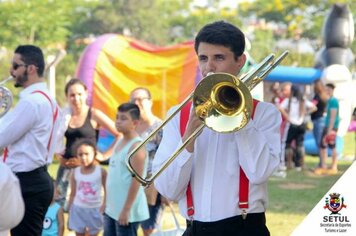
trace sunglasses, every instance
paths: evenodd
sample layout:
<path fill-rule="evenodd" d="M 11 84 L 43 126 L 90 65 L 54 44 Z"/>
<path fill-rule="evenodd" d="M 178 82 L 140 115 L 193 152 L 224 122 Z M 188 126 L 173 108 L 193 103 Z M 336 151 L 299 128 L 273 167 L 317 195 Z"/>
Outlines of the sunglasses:
<path fill-rule="evenodd" d="M 13 63 L 12 66 L 13 69 L 16 70 L 20 67 L 23 66 L 27 67 L 29 65 L 25 64 L 21 64 Z"/>
<path fill-rule="evenodd" d="M 131 104 L 132 103 L 137 102 L 135 101 L 142 102 L 144 100 L 148 100 L 151 98 L 147 97 L 138 98 L 140 97 L 136 98 L 134 98 L 130 99 Z"/>

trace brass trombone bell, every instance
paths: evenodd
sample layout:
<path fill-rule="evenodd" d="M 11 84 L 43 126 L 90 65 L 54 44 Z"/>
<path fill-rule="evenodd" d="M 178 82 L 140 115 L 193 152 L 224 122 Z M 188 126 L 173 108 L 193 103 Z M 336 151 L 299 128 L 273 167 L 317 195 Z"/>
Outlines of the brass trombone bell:
<path fill-rule="evenodd" d="M 225 133 L 237 131 L 246 125 L 249 119 L 253 107 L 252 98 L 249 90 L 245 84 L 240 81 L 237 77 L 226 73 L 217 73 L 206 76 L 197 86 L 194 92 L 193 103 L 197 116 L 204 122 L 206 126 L 215 131 Z"/>
<path fill-rule="evenodd" d="M 270 54 L 260 63 L 246 74 L 239 77 L 225 73 L 218 73 L 208 74 L 204 79 L 200 81 L 195 90 L 174 110 L 170 116 L 165 119 L 159 127 L 158 127 L 130 153 L 126 161 L 127 168 L 137 180 L 144 186 L 149 186 L 170 164 L 183 150 L 191 140 L 198 136 L 205 126 L 217 132 L 226 133 L 235 132 L 243 128 L 247 124 L 251 117 L 251 113 L 253 108 L 253 99 L 250 91 L 260 82 L 288 55 L 288 51 L 284 51 L 278 58 L 274 60 L 274 54 Z M 196 114 L 203 122 L 163 164 L 160 169 L 147 178 L 144 178 L 134 170 L 130 162 L 133 155 L 155 135 L 191 100 L 193 100 L 193 107 Z"/>

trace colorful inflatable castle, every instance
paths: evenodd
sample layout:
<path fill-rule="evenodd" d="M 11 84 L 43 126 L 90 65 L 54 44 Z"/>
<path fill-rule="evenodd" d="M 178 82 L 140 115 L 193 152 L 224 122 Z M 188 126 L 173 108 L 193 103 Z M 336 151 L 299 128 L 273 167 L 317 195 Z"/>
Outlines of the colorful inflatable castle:
<path fill-rule="evenodd" d="M 192 41 L 166 47 L 158 47 L 132 38 L 114 34 L 107 34 L 99 37 L 92 43 L 87 46 L 81 57 L 77 70 L 76 76 L 85 82 L 88 88 L 90 105 L 100 109 L 113 119 L 115 119 L 116 111 L 118 105 L 128 101 L 130 91 L 137 87 L 146 87 L 151 91 L 153 98 L 153 110 L 156 115 L 162 118 L 166 115 L 167 110 L 180 102 L 193 91 L 196 81 L 200 80 L 200 73 L 198 69 L 196 57 Z M 113 139 L 102 130 L 99 140 L 99 149 L 104 149 Z"/>

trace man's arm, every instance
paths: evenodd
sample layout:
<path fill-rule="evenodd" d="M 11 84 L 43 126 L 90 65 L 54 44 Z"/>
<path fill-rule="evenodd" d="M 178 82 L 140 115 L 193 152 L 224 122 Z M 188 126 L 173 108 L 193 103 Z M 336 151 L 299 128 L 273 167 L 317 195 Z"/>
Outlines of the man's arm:
<path fill-rule="evenodd" d="M 21 100 L 13 110 L 0 119 L 0 137 L 7 137 L 5 138 L 0 138 L 0 148 L 3 148 L 17 141 L 34 126 L 36 119 L 36 113 L 34 108 L 32 104 L 26 100 Z"/>
<path fill-rule="evenodd" d="M 193 159 L 191 158 L 191 154 L 185 148 L 168 167 L 157 178 L 154 182 L 155 186 L 159 193 L 165 197 L 170 200 L 177 200 L 184 195 L 188 182 L 189 182 L 193 164 Z M 163 130 L 163 137 L 158 149 L 155 155 L 153 162 L 153 173 L 155 173 L 169 157 L 171 157 L 178 147 L 182 145 L 182 140 L 179 129 L 179 114 L 167 123 Z M 172 108 L 168 113 L 168 115 L 172 112 Z"/>

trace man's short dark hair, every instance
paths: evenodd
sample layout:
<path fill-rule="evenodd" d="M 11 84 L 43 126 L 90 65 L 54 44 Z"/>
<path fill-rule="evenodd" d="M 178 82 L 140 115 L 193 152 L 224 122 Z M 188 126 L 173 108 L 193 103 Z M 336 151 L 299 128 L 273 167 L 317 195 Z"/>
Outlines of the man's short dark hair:
<path fill-rule="evenodd" d="M 245 37 L 242 31 L 238 28 L 230 23 L 223 21 L 218 21 L 206 25 L 200 30 L 195 39 L 195 50 L 198 54 L 198 48 L 200 43 L 202 42 L 217 45 L 219 45 L 230 48 L 234 55 L 236 59 L 244 53 L 245 47 Z"/>
<path fill-rule="evenodd" d="M 333 91 L 335 89 L 335 85 L 332 83 L 328 83 L 324 86 L 331 88 Z"/>
<path fill-rule="evenodd" d="M 45 64 L 44 58 L 42 50 L 38 47 L 33 45 L 19 45 L 15 50 L 15 54 L 20 54 L 21 56 L 21 60 L 23 60 L 26 65 L 35 65 L 37 68 L 37 72 L 40 77 L 42 77 L 44 72 Z"/>
<path fill-rule="evenodd" d="M 132 103 L 123 103 L 118 107 L 118 111 L 121 112 L 129 112 L 130 116 L 133 120 L 139 120 L 140 118 L 140 110 L 138 106 L 136 104 Z"/>

